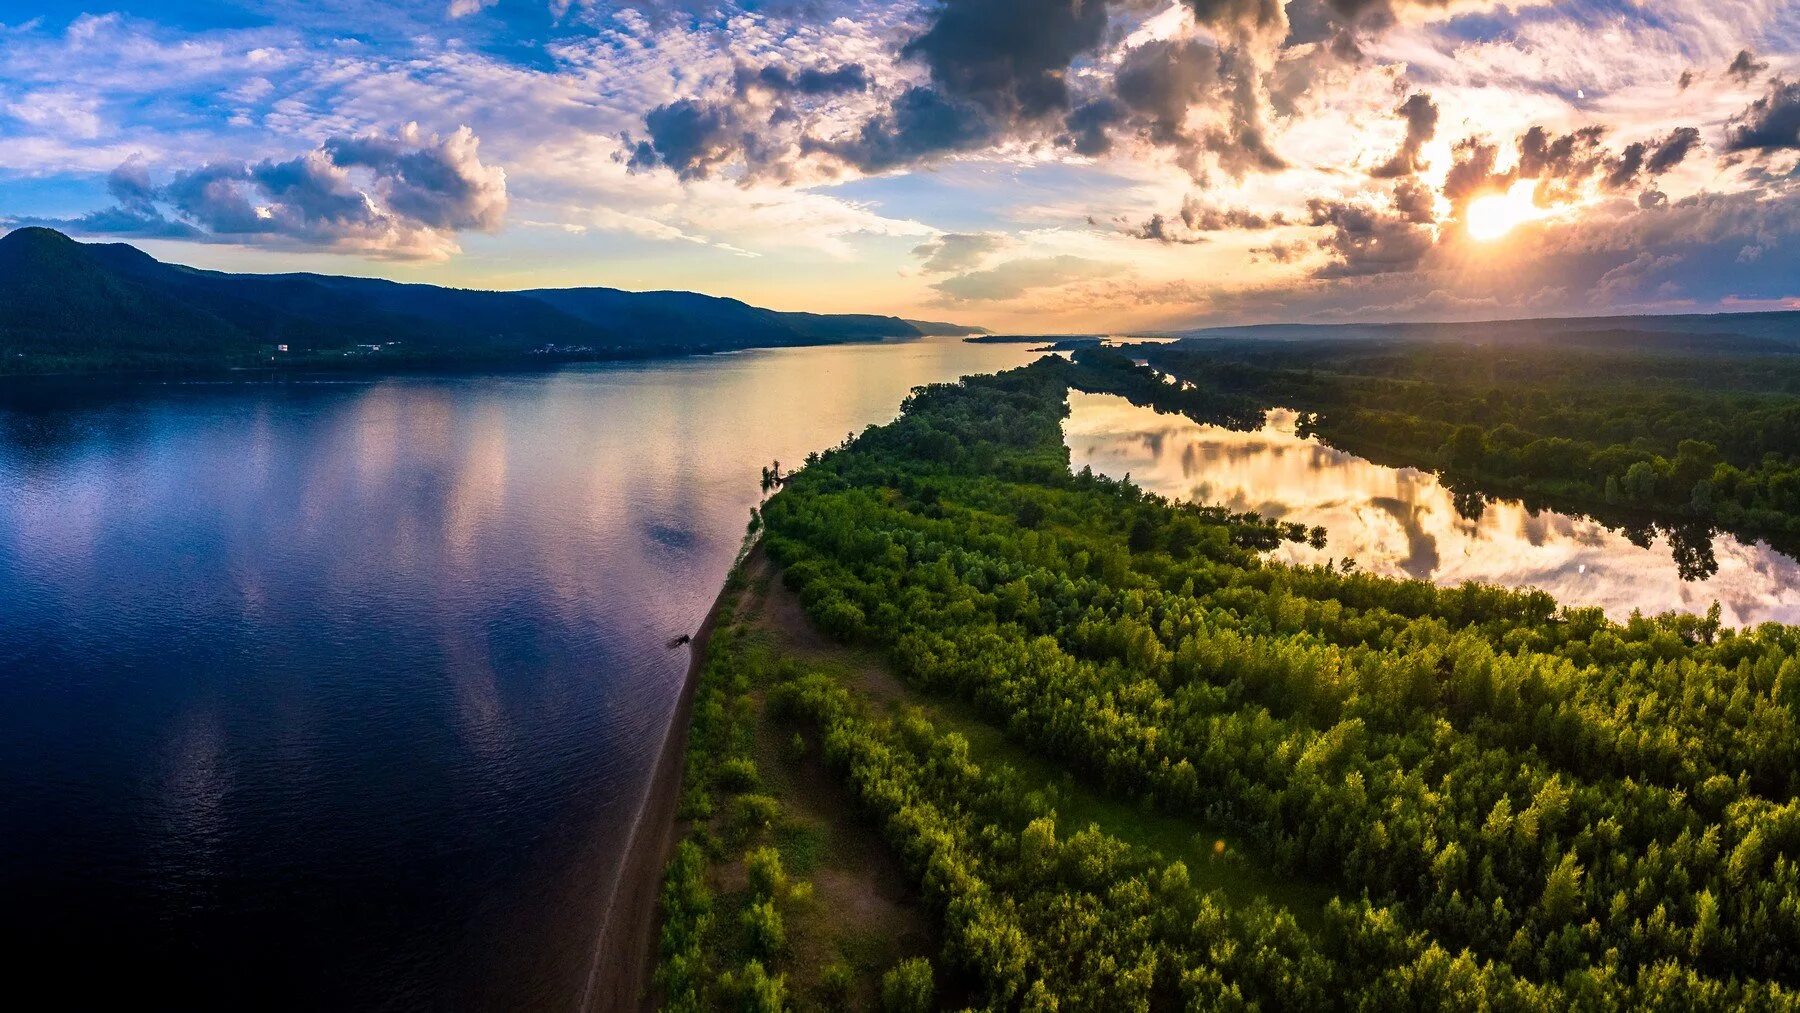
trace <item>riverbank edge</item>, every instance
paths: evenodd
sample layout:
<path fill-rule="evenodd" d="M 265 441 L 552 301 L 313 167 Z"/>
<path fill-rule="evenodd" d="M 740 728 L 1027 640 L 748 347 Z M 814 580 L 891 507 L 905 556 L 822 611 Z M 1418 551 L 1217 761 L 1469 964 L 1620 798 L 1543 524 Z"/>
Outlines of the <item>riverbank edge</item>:
<path fill-rule="evenodd" d="M 681 831 L 677 813 L 683 780 L 694 698 L 716 623 L 733 599 L 736 583 L 761 546 L 755 546 L 736 560 L 690 644 L 690 662 L 646 792 L 646 800 L 621 862 L 617 883 L 600 930 L 592 989 L 583 1008 L 587 1011 L 653 1010 L 649 989 L 657 957 L 656 941 L 660 920 L 658 905 L 665 870 Z"/>

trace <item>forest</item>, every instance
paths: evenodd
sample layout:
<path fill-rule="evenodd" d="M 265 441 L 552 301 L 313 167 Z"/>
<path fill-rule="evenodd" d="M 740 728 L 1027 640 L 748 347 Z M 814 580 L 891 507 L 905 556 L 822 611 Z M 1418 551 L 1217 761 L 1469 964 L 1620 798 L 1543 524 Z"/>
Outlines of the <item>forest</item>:
<path fill-rule="evenodd" d="M 1776 625 L 1733 631 L 1711 617 L 1672 614 L 1617 622 L 1538 592 L 1408 581 L 1263 561 L 1258 550 L 1309 533 L 1147 494 L 1130 484 L 1070 470 L 1061 432 L 1069 388 L 1108 390 L 1164 408 L 1240 423 L 1279 363 L 1244 366 L 1219 382 L 1182 389 L 1116 357 L 1090 356 L 915 390 L 899 418 L 812 458 L 752 519 L 765 551 L 822 636 L 880 660 L 918 704 L 963 708 L 1017 754 L 984 753 L 922 708 L 884 707 L 845 676 L 728 636 L 714 642 L 699 686 L 684 808 L 690 827 L 665 882 L 657 999 L 668 1009 L 850 1008 L 859 993 L 886 1009 L 1800 1009 L 1800 630 Z M 748 744 L 757 720 L 794 735 L 793 755 L 815 754 L 853 801 L 842 817 L 875 828 L 908 877 L 932 929 L 932 951 L 819 981 L 781 927 L 809 889 L 786 875 L 779 811 Z M 1041 764 L 1084 789 L 1213 841 L 1222 867 L 1305 885 L 1327 899 L 1310 910 L 1221 889 L 1211 849 L 1145 845 L 1128 827 L 1069 818 L 1070 794 L 1029 773 Z M 1568 401 L 1504 398 L 1483 422 L 1564 434 L 1628 404 L 1577 397 L 1579 362 L 1561 370 Z M 1770 400 L 1762 434 L 1695 429 L 1720 456 L 1712 475 L 1779 439 L 1782 414 Z M 1774 380 L 1720 369 L 1701 393 L 1649 395 L 1756 407 Z M 1649 463 L 1700 438 L 1651 425 L 1629 438 Z M 1481 366 L 1465 363 L 1437 378 L 1448 390 L 1475 389 Z"/>
<path fill-rule="evenodd" d="M 1643 340 L 1640 334 L 1561 335 L 1556 341 L 1448 345 L 1442 341 L 1194 342 L 1134 347 L 1153 366 L 1223 397 L 1243 397 L 1260 407 L 1279 405 L 1307 413 L 1306 428 L 1335 445 L 1380 461 L 1435 470 L 1457 487 L 1538 497 L 1599 515 L 1655 517 L 1668 524 L 1712 526 L 1790 546 L 1800 539 L 1800 369 L 1800 354 L 1772 341 L 1714 339 Z"/>

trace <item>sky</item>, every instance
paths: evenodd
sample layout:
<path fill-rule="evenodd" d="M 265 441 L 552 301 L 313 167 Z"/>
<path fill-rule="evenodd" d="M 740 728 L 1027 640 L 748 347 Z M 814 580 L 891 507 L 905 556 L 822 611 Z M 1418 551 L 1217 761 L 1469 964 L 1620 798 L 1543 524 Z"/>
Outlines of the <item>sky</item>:
<path fill-rule="evenodd" d="M 495 289 L 580 285 L 707 291 L 781 309 L 878 312 L 1036 333 L 1144 331 L 1213 324 L 1408 320 L 1800 308 L 1800 0 L 928 0 L 922 3 L 851 0 L 212 0 L 33 0 L 0 5 L 0 228 L 48 224 L 85 239 L 129 241 L 165 260 L 243 272 L 306 270 Z"/>

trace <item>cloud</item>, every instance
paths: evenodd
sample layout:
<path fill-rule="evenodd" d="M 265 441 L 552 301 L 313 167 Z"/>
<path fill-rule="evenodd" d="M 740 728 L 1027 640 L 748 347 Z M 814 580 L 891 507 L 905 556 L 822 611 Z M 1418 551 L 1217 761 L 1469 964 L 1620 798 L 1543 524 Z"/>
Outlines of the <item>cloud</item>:
<path fill-rule="evenodd" d="M 1446 176 L 1442 191 L 1459 216 L 1467 202 L 1480 194 L 1507 189 L 1517 180 L 1537 180 L 1536 201 L 1541 206 L 1580 201 L 1590 183 L 1602 190 L 1620 190 L 1636 184 L 1645 176 L 1656 177 L 1680 165 L 1701 142 L 1698 128 L 1678 127 L 1659 139 L 1632 142 L 1615 152 L 1603 143 L 1607 128 L 1593 124 L 1561 135 L 1534 124 L 1518 137 L 1516 166 L 1503 171 L 1496 168 L 1502 162 L 1500 145 L 1481 138 L 1466 138 L 1453 147 L 1453 163 Z"/>
<path fill-rule="evenodd" d="M 814 97 L 865 91 L 872 85 L 867 70 L 859 65 L 847 64 L 828 70 L 810 66 L 794 71 L 771 63 L 756 69 L 741 65 L 734 74 L 739 97 L 744 97 L 753 90 L 760 89 L 776 96 L 795 95 Z"/>
<path fill-rule="evenodd" d="M 1006 237 L 991 233 L 962 234 L 945 233 L 915 247 L 912 252 L 922 259 L 920 270 L 928 274 L 963 272 L 977 267 L 992 254 L 1007 245 Z"/>
<path fill-rule="evenodd" d="M 1770 80 L 1768 93 L 1758 98 L 1727 122 L 1725 150 L 1729 152 L 1754 151 L 1769 151 L 1779 149 L 1800 148 L 1800 81 L 1790 82 L 1780 78 Z"/>
<path fill-rule="evenodd" d="M 1066 73 L 1077 56 L 1094 50 L 1102 40 L 1108 20 L 1105 0 L 946 0 L 929 28 L 902 48 L 902 56 L 920 58 L 929 69 L 935 86 L 953 100 L 969 103 L 998 121 L 1033 120 L 1067 110 L 1070 101 Z"/>
<path fill-rule="evenodd" d="M 1693 127 L 1679 127 L 1656 145 L 1645 165 L 1645 169 L 1652 175 L 1659 175 L 1681 164 L 1701 140 L 1700 130 Z"/>
<path fill-rule="evenodd" d="M 1067 118 L 1061 143 L 1083 154 L 1103 154 L 1111 149 L 1113 135 L 1128 137 L 1144 146 L 1171 150 L 1177 163 L 1197 179 L 1203 177 L 1202 157 L 1211 153 L 1222 170 L 1237 178 L 1254 171 L 1273 172 L 1287 166 L 1269 141 L 1265 67 L 1257 53 L 1240 45 L 1220 46 L 1201 38 L 1150 39 L 1125 51 L 1114 73 L 1111 92 L 1076 108 Z M 1240 38 L 1253 38 L 1266 27 L 1259 3 L 1243 5 L 1220 4 L 1207 15 L 1223 20 Z"/>
<path fill-rule="evenodd" d="M 668 166 L 682 179 L 706 178 L 716 168 L 734 158 L 742 148 L 744 128 L 734 107 L 727 104 L 684 99 L 655 108 L 644 117 L 649 140 L 636 143 L 629 161 L 630 168 L 644 170 L 660 165 Z"/>
<path fill-rule="evenodd" d="M 1394 111 L 1406 121 L 1407 127 L 1405 137 L 1399 149 L 1389 160 L 1372 170 L 1371 175 L 1376 178 L 1393 178 L 1412 174 L 1424 167 L 1421 155 L 1422 150 L 1435 136 L 1440 110 L 1427 94 L 1420 92 L 1412 95 Z"/>
<path fill-rule="evenodd" d="M 1220 54 L 1214 47 L 1196 39 L 1152 40 L 1127 52 L 1115 74 L 1113 96 L 1121 107 L 1121 120 L 1128 119 L 1153 144 L 1176 145 L 1192 142 L 1186 123 L 1190 110 L 1220 89 Z"/>
<path fill-rule="evenodd" d="M 1058 287 L 1071 282 L 1108 276 L 1121 270 L 1120 266 L 1072 255 L 1014 259 L 988 269 L 962 273 L 935 283 L 931 286 L 949 302 L 1003 301 L 1016 298 L 1030 291 Z"/>
<path fill-rule="evenodd" d="M 840 141 L 807 140 L 805 150 L 830 154 L 866 172 L 879 172 L 908 165 L 925 158 L 982 147 L 994 138 L 993 129 L 980 112 L 966 105 L 952 102 L 933 89 L 915 85 L 902 94 L 889 111 L 867 121 L 856 136 Z"/>
<path fill-rule="evenodd" d="M 1310 224 L 1331 229 L 1318 245 L 1333 256 L 1333 260 L 1315 273 L 1318 278 L 1341 278 L 1407 271 L 1419 264 L 1437 242 L 1437 232 L 1430 221 L 1428 205 L 1420 204 L 1415 185 L 1405 179 L 1395 187 L 1391 209 L 1385 210 L 1368 205 L 1315 198 L 1308 202 Z"/>
<path fill-rule="evenodd" d="M 1757 60 L 1748 49 L 1739 51 L 1726 70 L 1726 75 L 1747 85 L 1770 66 L 1768 62 Z"/>
<path fill-rule="evenodd" d="M 1264 213 L 1243 208 L 1221 207 L 1208 204 L 1193 195 L 1186 196 L 1177 215 L 1172 216 L 1156 213 L 1139 225 L 1126 229 L 1124 233 L 1135 238 L 1158 241 L 1167 244 L 1194 245 L 1208 241 L 1205 233 L 1231 231 L 1257 231 L 1285 226 L 1291 223 L 1282 212 Z"/>
<path fill-rule="evenodd" d="M 1195 244 L 1207 242 L 1206 237 L 1189 232 L 1182 232 L 1168 219 L 1160 213 L 1156 213 L 1141 225 L 1127 233 L 1135 238 L 1158 241 L 1167 244 Z"/>
<path fill-rule="evenodd" d="M 1256 231 L 1288 224 L 1286 216 L 1279 212 L 1268 214 L 1243 208 L 1224 208 L 1205 204 L 1191 195 L 1184 199 L 1180 217 L 1187 227 L 1196 231 L 1209 232 L 1232 230 Z"/>
<path fill-rule="evenodd" d="M 147 166 L 136 158 L 119 165 L 107 179 L 115 205 L 78 218 L 45 221 L 82 232 L 320 248 L 400 259 L 443 259 L 458 251 L 455 234 L 465 231 L 495 231 L 502 225 L 508 202 L 504 170 L 480 162 L 478 139 L 465 127 L 445 136 L 425 133 L 414 123 L 393 132 L 329 137 L 321 146 L 289 160 L 219 161 L 177 171 L 165 185 L 154 184 Z"/>

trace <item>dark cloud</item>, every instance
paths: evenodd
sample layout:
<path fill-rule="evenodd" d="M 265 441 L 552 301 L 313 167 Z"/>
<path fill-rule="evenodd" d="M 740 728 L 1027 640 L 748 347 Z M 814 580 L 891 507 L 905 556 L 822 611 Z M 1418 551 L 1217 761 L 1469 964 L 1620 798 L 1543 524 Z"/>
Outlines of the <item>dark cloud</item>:
<path fill-rule="evenodd" d="M 1114 96 L 1133 116 L 1134 122 L 1153 144 L 1174 145 L 1191 142 L 1184 123 L 1190 110 L 1220 88 L 1220 52 L 1213 47 L 1198 40 L 1153 40 L 1126 53 L 1114 79 Z"/>
<path fill-rule="evenodd" d="M 1422 92 L 1413 94 L 1394 111 L 1407 122 L 1406 134 L 1399 150 L 1387 161 L 1372 171 L 1371 175 L 1377 178 L 1393 178 L 1408 175 L 1424 167 L 1421 158 L 1422 147 L 1434 138 L 1439 116 L 1438 108 L 1428 95 Z"/>
<path fill-rule="evenodd" d="M 1266 214 L 1240 208 L 1222 208 L 1208 204 L 1191 195 L 1184 199 L 1180 212 L 1174 215 L 1154 214 L 1141 224 L 1124 229 L 1125 235 L 1170 244 L 1192 245 L 1207 242 L 1206 234 L 1225 231 L 1259 231 L 1290 224 L 1282 213 Z"/>
<path fill-rule="evenodd" d="M 994 138 L 994 129 L 978 110 L 950 101 L 933 89 L 917 85 L 905 91 L 888 112 L 869 120 L 853 138 L 840 141 L 807 140 L 805 150 L 831 154 L 866 172 L 876 172 L 907 165 L 924 158 L 977 148 Z"/>
<path fill-rule="evenodd" d="M 1468 138 L 1455 145 L 1454 160 L 1444 186 L 1444 195 L 1459 213 L 1468 200 L 1482 193 L 1506 189 L 1519 179 L 1537 181 L 1536 200 L 1545 206 L 1571 196 L 1591 179 L 1605 190 L 1620 190 L 1636 184 L 1646 176 L 1656 177 L 1680 164 L 1701 142 L 1697 128 L 1681 126 L 1658 140 L 1633 142 L 1614 153 L 1603 143 L 1605 128 L 1591 125 L 1560 136 L 1535 125 L 1517 139 L 1517 166 L 1505 172 L 1496 171 L 1500 150 L 1497 144 L 1478 138 Z"/>
<path fill-rule="evenodd" d="M 1213 153 L 1220 168 L 1236 177 L 1254 170 L 1273 171 L 1287 164 L 1269 146 L 1265 121 L 1265 102 L 1258 84 L 1262 72 L 1244 48 L 1219 48 L 1201 39 L 1160 39 L 1144 43 L 1126 52 L 1114 77 L 1111 95 L 1083 106 L 1069 116 L 1060 142 L 1086 154 L 1102 153 L 1110 148 L 1112 135 L 1130 136 L 1143 143 L 1174 151 L 1176 161 L 1198 179 L 1203 177 L 1202 156 Z M 1253 25 L 1258 24 L 1255 4 L 1238 11 L 1233 5 L 1221 5 L 1218 16 L 1237 11 Z M 1195 109 L 1207 109 L 1215 114 L 1200 125 L 1189 122 Z"/>
<path fill-rule="evenodd" d="M 1604 188 L 1615 190 L 1631 185 L 1644 165 L 1648 146 L 1643 142 L 1631 142 L 1617 156 L 1609 161 L 1603 181 Z"/>
<path fill-rule="evenodd" d="M 1790 82 L 1775 77 L 1769 84 L 1769 91 L 1730 119 L 1727 125 L 1725 151 L 1732 152 L 1800 148 L 1800 81 Z"/>
<path fill-rule="evenodd" d="M 1447 173 L 1442 194 L 1460 211 L 1470 198 L 1487 191 L 1505 189 L 1517 178 L 1517 171 L 1496 172 L 1499 150 L 1497 144 L 1471 137 L 1458 142 L 1453 149 L 1453 164 Z"/>
<path fill-rule="evenodd" d="M 660 164 L 672 168 L 681 179 L 704 178 L 736 156 L 745 144 L 745 128 L 737 108 L 731 104 L 684 99 L 654 109 L 644 117 L 649 140 L 636 145 L 629 166 L 640 171 Z"/>
<path fill-rule="evenodd" d="M 1191 196 L 1184 200 L 1180 215 L 1183 222 L 1189 229 L 1201 232 L 1236 230 L 1254 231 L 1287 225 L 1287 219 L 1279 212 L 1267 215 L 1241 208 L 1221 208 L 1204 204 Z"/>
<path fill-rule="evenodd" d="M 1696 79 L 1695 73 L 1691 69 L 1684 70 L 1677 80 L 1678 90 L 1685 91 L 1690 87 Z"/>
<path fill-rule="evenodd" d="M 1412 224 L 1427 225 L 1434 224 L 1436 220 L 1436 200 L 1430 188 L 1415 179 L 1408 178 L 1396 182 L 1393 191 L 1394 208 L 1403 219 Z"/>
<path fill-rule="evenodd" d="M 1679 165 L 1700 142 L 1700 131 L 1693 127 L 1682 127 L 1676 129 L 1667 137 L 1658 143 L 1648 159 L 1645 168 L 1652 175 L 1659 175 Z"/>
<path fill-rule="evenodd" d="M 1278 41 L 1287 35 L 1288 27 L 1285 3 L 1280 0 L 1183 0 L 1199 24 L 1244 35 L 1272 35 Z"/>
<path fill-rule="evenodd" d="M 1258 72 L 1253 62 L 1240 50 L 1224 51 L 1221 65 L 1222 75 L 1230 84 L 1228 95 L 1229 126 L 1209 135 L 1208 146 L 1219 158 L 1220 168 L 1239 178 L 1250 171 L 1273 172 L 1285 168 L 1288 164 L 1272 148 L 1268 141 L 1264 107 L 1258 88 Z"/>
<path fill-rule="evenodd" d="M 988 233 L 946 233 L 914 248 L 913 254 L 923 259 L 919 269 L 926 273 L 947 273 L 967 271 L 977 267 L 991 254 L 1006 245 L 1004 237 Z"/>
<path fill-rule="evenodd" d="M 1726 74 L 1742 83 L 1749 83 L 1770 67 L 1769 62 L 1757 60 L 1749 49 L 1739 51 L 1726 70 Z"/>
<path fill-rule="evenodd" d="M 345 169 L 367 169 L 379 182 L 377 187 L 385 209 L 433 228 L 494 230 L 500 226 L 506 205 L 503 173 L 481 166 L 476 156 L 477 140 L 465 129 L 442 141 L 423 138 L 414 127 L 395 134 L 369 133 L 328 138 L 321 149 L 331 164 Z M 262 176 L 263 185 L 279 197 L 288 181 L 305 193 L 311 180 L 290 168 Z M 309 156 L 299 160 L 311 168 L 319 159 Z"/>
<path fill-rule="evenodd" d="M 1319 278 L 1348 278 L 1413 270 L 1432 249 L 1438 239 L 1428 210 L 1424 212 L 1425 222 L 1418 221 L 1422 211 L 1415 200 L 1411 181 L 1403 181 L 1396 189 L 1394 208 L 1384 210 L 1364 204 L 1314 198 L 1308 202 L 1310 224 L 1331 229 L 1318 245 L 1333 256 L 1333 260 L 1315 273 Z"/>
<path fill-rule="evenodd" d="M 872 84 L 867 72 L 860 65 L 846 64 L 830 70 L 810 66 L 796 71 L 774 65 L 755 68 L 739 66 L 734 76 L 737 93 L 741 99 L 756 88 L 778 96 L 796 95 L 814 98 L 866 91 Z"/>
<path fill-rule="evenodd" d="M 1605 151 L 1601 144 L 1606 129 L 1599 126 L 1588 126 L 1560 136 L 1552 134 L 1540 126 L 1532 126 L 1519 140 L 1518 176 L 1522 178 L 1537 179 L 1578 180 L 1592 175 L 1605 161 Z"/>
<path fill-rule="evenodd" d="M 1160 213 L 1157 213 L 1137 228 L 1129 230 L 1128 234 L 1136 238 L 1151 240 L 1167 244 L 1184 244 L 1189 245 L 1207 242 L 1207 238 L 1181 229 L 1172 221 Z"/>
<path fill-rule="evenodd" d="M 1123 119 L 1127 112 L 1120 104 L 1110 99 L 1101 98 L 1080 106 L 1071 112 L 1065 122 L 1066 132 L 1057 138 L 1058 144 L 1085 156 L 1099 156 L 1109 151 L 1113 145 L 1107 129 Z"/>
<path fill-rule="evenodd" d="M 1073 113 L 1068 78 L 1072 64 L 1103 42 L 1108 12 L 1104 0 L 946 0 L 926 30 L 902 47 L 902 56 L 919 59 L 930 72 L 930 83 L 909 88 L 884 112 L 869 119 L 852 138 L 806 139 L 804 150 L 830 154 L 864 171 L 880 171 L 979 147 L 998 139 L 1036 130 L 1061 117 L 1064 144 L 1082 154 L 1099 155 L 1110 148 L 1106 129 L 1119 115 L 1118 107 L 1102 98 Z"/>
<path fill-rule="evenodd" d="M 902 48 L 902 56 L 919 58 L 930 69 L 934 85 L 951 99 L 972 105 L 1000 121 L 1033 120 L 1065 111 L 1071 106 L 1066 73 L 1076 58 L 1095 49 L 1103 39 L 1107 21 L 1106 4 L 1100 0 L 946 0 L 929 28 Z"/>
<path fill-rule="evenodd" d="M 177 171 L 166 184 L 157 185 L 141 160 L 128 160 L 111 173 L 107 187 L 117 204 L 77 219 L 48 222 L 83 232 L 236 242 L 261 241 L 342 248 L 397 258 L 442 257 L 455 250 L 453 234 L 468 230 L 493 231 L 501 226 L 508 203 L 504 171 L 480 162 L 476 137 L 465 128 L 446 136 L 424 133 L 414 124 L 393 132 L 330 137 L 318 148 L 290 160 L 257 162 L 222 161 Z"/>
<path fill-rule="evenodd" d="M 1698 128 L 1683 127 L 1676 129 L 1663 139 L 1652 142 L 1634 142 L 1628 145 L 1616 156 L 1608 160 L 1602 183 L 1605 188 L 1614 190 L 1626 188 L 1637 182 L 1640 172 L 1653 176 L 1659 175 L 1680 164 L 1700 141 Z"/>

